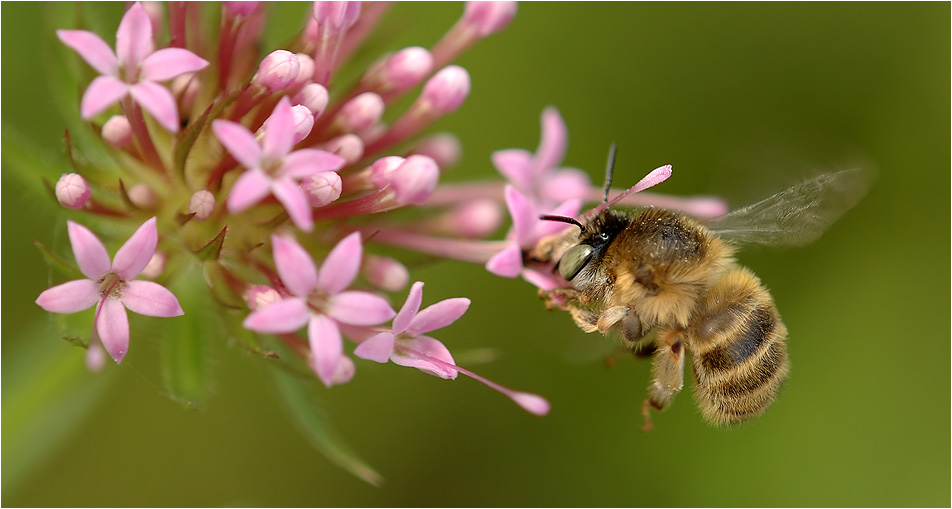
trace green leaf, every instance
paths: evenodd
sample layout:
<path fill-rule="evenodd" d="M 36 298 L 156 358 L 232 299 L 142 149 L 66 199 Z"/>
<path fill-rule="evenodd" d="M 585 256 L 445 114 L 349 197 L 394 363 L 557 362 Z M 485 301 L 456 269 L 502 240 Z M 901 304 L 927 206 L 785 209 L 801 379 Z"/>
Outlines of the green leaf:
<path fill-rule="evenodd" d="M 316 396 L 315 390 L 318 385 L 316 378 L 305 380 L 276 363 L 269 363 L 274 384 L 285 408 L 301 432 L 315 448 L 336 464 L 357 477 L 375 486 L 380 486 L 383 480 L 381 476 L 354 453 L 343 441 L 329 421 Z"/>
<path fill-rule="evenodd" d="M 41 243 L 34 239 L 33 242 L 35 246 L 39 249 L 49 267 L 55 270 L 68 278 L 75 279 L 84 278 L 82 273 L 72 265 L 53 253 Z"/>

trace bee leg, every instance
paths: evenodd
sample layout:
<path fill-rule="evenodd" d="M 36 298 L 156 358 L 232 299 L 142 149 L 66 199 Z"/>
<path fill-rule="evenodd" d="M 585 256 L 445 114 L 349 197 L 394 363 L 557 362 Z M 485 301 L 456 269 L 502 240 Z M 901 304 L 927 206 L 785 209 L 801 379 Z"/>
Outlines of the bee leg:
<path fill-rule="evenodd" d="M 572 307 L 569 310 L 571 316 L 579 328 L 583 331 L 587 333 L 595 332 L 598 328 L 597 324 L 598 322 L 598 315 L 591 311 L 582 308 Z"/>
<path fill-rule="evenodd" d="M 540 289 L 538 293 L 539 297 L 543 299 L 547 309 L 553 309 L 568 310 L 570 305 L 578 301 L 579 291 L 573 288 L 554 288 L 556 289 L 546 290 Z"/>
<path fill-rule="evenodd" d="M 651 422 L 649 412 L 649 406 L 659 411 L 664 410 L 683 387 L 684 362 L 685 356 L 681 330 L 666 329 L 660 332 L 656 341 L 657 347 L 653 357 L 652 374 L 652 380 L 648 390 L 648 396 L 643 405 L 642 412 L 645 417 L 645 425 L 643 429 L 647 431 L 651 429 Z"/>

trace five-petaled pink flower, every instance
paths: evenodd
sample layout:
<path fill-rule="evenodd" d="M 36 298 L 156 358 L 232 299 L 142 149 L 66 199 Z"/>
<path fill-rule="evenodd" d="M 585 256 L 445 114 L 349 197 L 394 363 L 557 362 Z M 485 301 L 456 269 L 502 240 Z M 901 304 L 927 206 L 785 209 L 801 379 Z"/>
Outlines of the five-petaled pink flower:
<path fill-rule="evenodd" d="M 146 10 L 137 2 L 124 15 L 117 31 L 115 52 L 95 33 L 82 30 L 56 30 L 61 41 L 74 50 L 101 75 L 93 80 L 84 93 L 81 104 L 82 119 L 88 120 L 122 99 L 128 94 L 144 109 L 150 113 L 162 127 L 171 132 L 177 132 L 179 128 L 179 118 L 175 100 L 170 91 L 158 83 L 169 80 L 183 74 L 204 69 L 209 63 L 191 52 L 181 48 L 169 48 L 154 50 L 152 25 Z"/>
<path fill-rule="evenodd" d="M 395 316 L 395 312 L 383 297 L 364 291 L 344 291 L 355 279 L 361 264 L 362 246 L 359 232 L 355 232 L 344 238 L 334 247 L 318 270 L 307 251 L 293 239 L 276 235 L 272 236 L 273 253 L 276 267 L 281 280 L 291 295 L 280 301 L 261 308 L 249 315 L 243 322 L 244 327 L 255 332 L 277 334 L 294 332 L 307 324 L 308 339 L 312 355 L 311 365 L 320 380 L 328 387 L 335 382 L 335 374 L 341 365 L 349 360 L 343 354 L 343 341 L 338 323 L 349 325 L 364 326 L 384 323 Z"/>
<path fill-rule="evenodd" d="M 447 326 L 459 319 L 469 308 L 471 301 L 466 298 L 450 298 L 434 304 L 420 311 L 424 282 L 416 282 L 411 288 L 406 302 L 393 320 L 392 329 L 380 333 L 361 342 L 354 350 L 354 356 L 383 363 L 390 360 L 399 365 L 413 367 L 430 374 L 446 379 L 455 379 L 458 371 L 451 367 L 455 362 L 447 348 L 438 340 L 424 334 Z M 443 362 L 433 362 L 434 358 Z"/>
<path fill-rule="evenodd" d="M 116 253 L 111 263 L 105 247 L 89 229 L 77 223 L 67 220 L 68 234 L 77 264 L 87 279 L 70 281 L 44 291 L 35 302 L 47 311 L 58 313 L 75 313 L 97 304 L 94 325 L 94 341 L 97 334 L 104 347 L 116 362 L 120 363 L 128 350 L 129 338 L 129 326 L 126 309 L 145 316 L 164 317 L 180 316 L 184 313 L 175 296 L 161 285 L 148 281 L 133 281 L 145 268 L 154 254 L 157 242 L 156 217 L 144 223 Z"/>
<path fill-rule="evenodd" d="M 303 149 L 291 152 L 294 142 L 294 117 L 289 99 L 285 97 L 279 101 L 265 125 L 260 146 L 253 133 L 240 124 L 225 120 L 216 120 L 212 122 L 213 129 L 220 142 L 237 161 L 247 169 L 237 180 L 227 199 L 228 210 L 233 213 L 240 212 L 259 202 L 269 194 L 273 194 L 284 206 L 295 225 L 302 230 L 309 232 L 313 227 L 313 219 L 307 195 L 300 186 L 299 181 L 320 172 L 340 170 L 347 161 L 343 158 L 320 149 Z"/>

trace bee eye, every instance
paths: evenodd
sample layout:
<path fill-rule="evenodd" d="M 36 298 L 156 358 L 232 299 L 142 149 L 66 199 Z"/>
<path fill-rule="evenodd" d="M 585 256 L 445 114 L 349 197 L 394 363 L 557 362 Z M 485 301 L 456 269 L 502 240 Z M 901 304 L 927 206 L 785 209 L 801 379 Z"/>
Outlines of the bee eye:
<path fill-rule="evenodd" d="M 593 256 L 594 250 L 592 246 L 585 244 L 579 244 L 569 249 L 561 259 L 559 263 L 559 271 L 563 278 L 570 282 L 577 275 Z"/>

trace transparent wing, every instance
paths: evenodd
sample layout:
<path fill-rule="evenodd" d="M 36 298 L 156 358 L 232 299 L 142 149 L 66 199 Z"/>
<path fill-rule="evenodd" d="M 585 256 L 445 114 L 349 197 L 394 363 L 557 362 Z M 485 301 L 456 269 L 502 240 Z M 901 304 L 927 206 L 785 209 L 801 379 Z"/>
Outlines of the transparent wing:
<path fill-rule="evenodd" d="M 872 179 L 871 172 L 859 169 L 851 169 L 821 175 L 751 205 L 731 212 L 709 223 L 709 230 L 736 243 L 787 246 L 799 246 L 814 241 L 834 222 L 857 203 L 867 191 Z"/>

